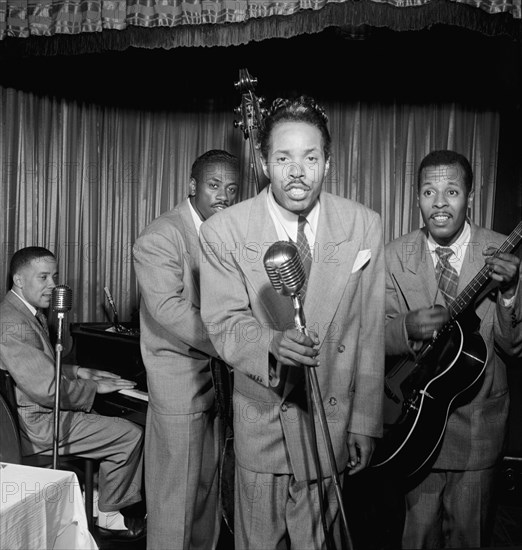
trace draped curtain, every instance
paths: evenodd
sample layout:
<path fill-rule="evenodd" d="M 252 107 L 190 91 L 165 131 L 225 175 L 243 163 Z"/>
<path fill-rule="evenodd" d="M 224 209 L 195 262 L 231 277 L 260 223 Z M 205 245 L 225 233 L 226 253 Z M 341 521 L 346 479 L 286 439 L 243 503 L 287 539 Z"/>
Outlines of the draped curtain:
<path fill-rule="evenodd" d="M 343 28 L 346 32 L 360 38 L 367 26 L 386 27 L 395 30 L 419 30 L 439 23 L 462 27 L 489 35 L 506 34 L 519 41 L 521 36 L 522 0 L 161 0 L 0 0 L 0 43 L 9 42 L 13 49 L 32 55 L 74 54 L 98 51 L 121 50 L 131 47 L 160 48 L 168 49 L 183 46 L 224 46 L 244 44 L 276 37 L 287 38 L 301 34 L 318 33 L 329 27 Z M 40 37 L 49 37 L 43 42 Z M 21 38 L 37 40 L 15 40 Z"/>
<path fill-rule="evenodd" d="M 224 148 L 239 156 L 243 167 L 241 199 L 253 196 L 255 187 L 250 169 L 249 144 L 233 126 L 230 112 L 215 109 L 205 112 L 126 110 L 113 107 L 70 102 L 0 87 L 0 211 L 4 214 L 0 220 L 1 266 L 2 281 L 7 281 L 9 258 L 16 249 L 32 245 L 44 246 L 57 253 L 61 280 L 72 286 L 74 302 L 68 321 L 107 321 L 103 288 L 108 285 L 114 297 L 122 320 L 128 320 L 138 306 L 138 291 L 132 264 L 131 247 L 138 234 L 152 219 L 187 197 L 190 166 L 198 155 L 211 148 Z M 333 143 L 330 173 L 324 185 L 325 190 L 356 200 L 382 214 L 386 242 L 420 225 L 420 217 L 416 202 L 416 166 L 431 149 L 452 148 L 466 155 L 472 161 L 477 189 L 471 217 L 478 224 L 491 227 L 494 207 L 499 118 L 497 112 L 470 109 L 457 104 L 412 105 L 344 102 L 323 103 L 329 116 Z"/>

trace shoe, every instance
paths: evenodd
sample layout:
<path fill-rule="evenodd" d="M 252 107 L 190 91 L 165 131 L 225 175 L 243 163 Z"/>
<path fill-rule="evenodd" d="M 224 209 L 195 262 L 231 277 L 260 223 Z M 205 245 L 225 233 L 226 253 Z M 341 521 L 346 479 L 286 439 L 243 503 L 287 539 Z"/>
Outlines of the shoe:
<path fill-rule="evenodd" d="M 118 541 L 131 541 L 138 540 L 146 536 L 146 517 L 136 518 L 124 517 L 124 523 L 127 529 L 109 529 L 98 526 L 95 527 L 100 539 L 105 541 L 109 540 L 117 542 Z"/>
<path fill-rule="evenodd" d="M 124 522 L 124 517 L 119 511 L 105 512 L 99 511 L 96 523 L 99 527 L 110 530 L 126 530 L 127 528 Z"/>

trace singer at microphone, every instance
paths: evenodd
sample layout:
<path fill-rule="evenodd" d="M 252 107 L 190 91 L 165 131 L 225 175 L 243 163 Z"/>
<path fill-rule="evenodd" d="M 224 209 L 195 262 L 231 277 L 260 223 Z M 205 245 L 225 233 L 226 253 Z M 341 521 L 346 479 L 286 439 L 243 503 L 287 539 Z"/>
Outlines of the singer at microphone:
<path fill-rule="evenodd" d="M 271 182 L 254 197 L 237 204 L 202 223 L 199 233 L 203 258 L 200 263 L 201 316 L 217 353 L 234 371 L 233 396 L 236 494 L 234 535 L 236 548 L 350 548 L 349 537 L 343 537 L 340 502 L 334 478 L 357 474 L 369 465 L 376 438 L 382 437 L 382 411 L 384 376 L 384 251 L 380 215 L 360 204 L 322 190 L 330 165 L 331 139 L 324 110 L 310 97 L 275 99 L 258 134 L 263 170 Z M 331 440 L 331 455 L 318 428 L 315 447 L 306 385 L 316 374 Z M 319 497 L 318 486 L 324 487 L 324 500 Z M 321 510 L 320 501 L 327 503 L 326 510 Z"/>

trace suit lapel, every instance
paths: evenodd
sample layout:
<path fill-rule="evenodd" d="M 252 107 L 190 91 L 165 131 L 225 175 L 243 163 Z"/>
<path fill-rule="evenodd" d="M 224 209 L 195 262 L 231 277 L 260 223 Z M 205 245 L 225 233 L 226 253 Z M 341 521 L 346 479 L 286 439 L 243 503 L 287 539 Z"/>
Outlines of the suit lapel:
<path fill-rule="evenodd" d="M 408 242 L 408 248 L 403 246 L 403 250 L 397 252 L 402 256 L 407 256 L 404 261 L 402 272 L 397 272 L 392 275 L 401 290 L 404 289 L 402 295 L 410 311 L 423 308 L 434 304 L 445 305 L 443 297 L 439 291 L 433 261 L 427 249 L 426 231 L 424 228 L 417 231 L 417 236 L 412 248 Z"/>
<path fill-rule="evenodd" d="M 342 295 L 349 281 L 354 263 L 359 251 L 358 244 L 347 232 L 346 221 L 342 219 L 329 195 L 324 192 L 321 196 L 321 208 L 318 223 L 316 243 L 314 250 L 313 259 L 304 307 L 305 317 L 310 326 L 314 325 L 319 327 L 320 347 L 327 332 L 325 329 L 331 322 L 341 301 Z M 328 287 L 327 299 L 325 299 L 325 281 L 327 281 Z"/>
<path fill-rule="evenodd" d="M 18 297 L 13 295 L 13 293 L 9 292 L 6 297 L 9 301 L 23 316 L 31 328 L 35 333 L 39 334 L 47 349 L 50 355 L 54 357 L 54 350 L 48 335 L 37 319 L 27 307 Z"/>
<path fill-rule="evenodd" d="M 189 203 L 189 199 L 185 199 L 179 206 L 179 211 L 183 224 L 182 230 L 184 235 L 185 250 L 182 252 L 187 255 L 190 267 L 190 275 L 193 283 L 192 290 L 196 296 L 196 300 L 191 300 L 199 305 L 200 301 L 199 268 L 199 259 L 200 249 L 199 238 L 190 209 Z"/>
<path fill-rule="evenodd" d="M 459 295 L 475 276 L 485 263 L 482 253 L 483 247 L 481 246 L 475 246 L 475 242 L 481 244 L 485 242 L 485 239 L 480 228 L 474 224 L 471 223 L 470 241 L 467 247 L 459 277 L 459 280 L 457 288 Z"/>
<path fill-rule="evenodd" d="M 280 295 L 273 289 L 265 269 L 263 260 L 267 250 L 274 243 L 278 241 L 278 236 L 267 207 L 267 187 L 254 198 L 246 235 L 245 250 L 241 252 L 245 268 L 243 272 L 250 292 L 255 294 L 257 306 L 261 306 L 274 327 L 286 327 L 293 318 L 293 309 L 290 297 Z"/>

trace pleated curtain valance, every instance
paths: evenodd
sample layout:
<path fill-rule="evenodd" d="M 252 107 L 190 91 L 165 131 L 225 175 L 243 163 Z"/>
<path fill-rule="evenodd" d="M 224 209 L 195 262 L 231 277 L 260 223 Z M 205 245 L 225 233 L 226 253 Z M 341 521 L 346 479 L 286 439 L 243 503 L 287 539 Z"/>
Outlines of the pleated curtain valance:
<path fill-rule="evenodd" d="M 518 40 L 521 32 L 522 0 L 266 0 L 166 0 L 162 1 L 142 0 L 63 0 L 53 1 L 21 0 L 0 0 L 0 40 L 21 52 L 36 55 L 73 54 L 109 50 L 123 50 L 130 46 L 168 49 L 176 47 L 240 45 L 269 38 L 287 38 L 303 34 L 318 33 L 329 27 L 337 27 L 356 38 L 364 37 L 364 27 L 386 27 L 395 30 L 418 30 L 437 24 L 449 24 L 492 35 L 507 34 Z M 23 38 L 30 41 L 14 40 Z"/>

